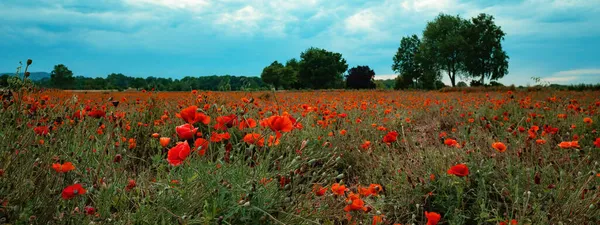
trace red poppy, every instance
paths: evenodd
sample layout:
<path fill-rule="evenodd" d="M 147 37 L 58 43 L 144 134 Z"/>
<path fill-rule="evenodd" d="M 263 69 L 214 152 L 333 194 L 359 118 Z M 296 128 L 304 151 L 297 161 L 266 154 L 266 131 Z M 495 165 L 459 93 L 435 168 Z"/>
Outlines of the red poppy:
<path fill-rule="evenodd" d="M 587 124 L 592 124 L 593 122 L 593 120 L 591 118 L 587 117 L 583 119 L 583 122 Z"/>
<path fill-rule="evenodd" d="M 598 137 L 598 139 L 597 137 L 594 143 L 594 145 L 597 147 L 595 148 L 600 148 L 600 137 Z"/>
<path fill-rule="evenodd" d="M 211 118 L 203 113 L 202 112 L 198 112 L 198 107 L 196 106 L 189 106 L 181 111 L 179 115 L 186 123 L 194 124 L 195 123 L 200 122 L 204 124 L 209 124 Z"/>
<path fill-rule="evenodd" d="M 492 144 L 492 147 L 498 151 L 501 152 L 505 152 L 507 148 L 505 144 L 501 142 L 496 142 Z"/>
<path fill-rule="evenodd" d="M 360 187 L 358 188 L 359 194 L 366 197 L 369 196 L 374 195 L 372 196 L 377 196 L 380 191 L 382 191 L 382 186 L 378 184 L 370 184 L 368 188 L 364 188 Z"/>
<path fill-rule="evenodd" d="M 229 140 L 231 136 L 230 135 L 228 132 L 222 133 L 220 133 L 212 132 L 210 139 L 211 142 L 220 142 L 224 140 Z"/>
<path fill-rule="evenodd" d="M 346 185 L 341 185 L 338 183 L 334 183 L 331 188 L 332 192 L 336 195 L 344 195 L 344 194 L 348 189 L 344 186 Z"/>
<path fill-rule="evenodd" d="M 437 213 L 433 212 L 429 212 L 425 211 L 425 216 L 427 219 L 427 225 L 436 225 L 441 219 L 441 215 Z"/>
<path fill-rule="evenodd" d="M 184 140 L 193 139 L 198 129 L 199 128 L 195 128 L 190 124 L 184 124 L 176 127 L 176 132 L 178 135 L 179 139 Z"/>
<path fill-rule="evenodd" d="M 206 151 L 208 148 L 209 142 L 205 139 L 201 138 L 197 138 L 194 143 L 194 146 L 195 150 L 198 150 L 198 154 L 202 156 L 205 155 Z"/>
<path fill-rule="evenodd" d="M 454 147 L 458 147 L 460 146 L 456 140 L 451 138 L 447 138 L 444 140 L 444 144 L 448 146 Z"/>
<path fill-rule="evenodd" d="M 366 150 L 370 147 L 371 143 L 370 141 L 364 141 L 362 145 L 361 143 L 361 148 L 364 150 Z"/>
<path fill-rule="evenodd" d="M 125 189 L 127 191 L 129 191 L 136 187 L 136 181 L 132 179 L 129 179 L 128 183 Z"/>
<path fill-rule="evenodd" d="M 257 122 L 253 119 L 251 118 L 247 118 L 249 119 L 242 119 L 239 123 L 238 129 L 242 130 L 246 128 L 253 128 L 257 126 Z"/>
<path fill-rule="evenodd" d="M 227 129 L 232 127 L 237 124 L 237 116 L 234 114 L 232 114 L 228 116 L 221 116 L 217 117 L 217 124 L 214 125 L 214 128 L 218 130 L 227 130 Z"/>
<path fill-rule="evenodd" d="M 179 142 L 175 147 L 171 148 L 168 152 L 168 157 L 167 159 L 169 163 L 173 166 L 177 166 L 183 163 L 183 161 L 187 158 L 190 153 L 190 148 L 187 142 L 183 141 L 185 142 Z"/>
<path fill-rule="evenodd" d="M 357 194 L 351 193 L 350 193 L 346 201 L 346 202 L 350 204 L 348 205 L 344 208 L 344 211 L 348 212 L 351 211 L 357 211 L 361 210 L 366 212 L 367 210 L 368 212 L 368 208 L 364 206 L 364 202 Z"/>
<path fill-rule="evenodd" d="M 61 173 L 65 173 L 69 171 L 75 170 L 75 166 L 70 162 L 67 162 L 63 164 L 56 163 L 52 164 L 52 167 L 56 172 Z"/>
<path fill-rule="evenodd" d="M 165 147 L 170 143 L 171 139 L 172 138 L 166 137 L 161 137 L 159 140 L 161 146 L 164 147 Z"/>
<path fill-rule="evenodd" d="M 564 141 L 557 145 L 559 146 L 559 147 L 563 149 L 576 148 L 580 148 L 579 143 L 578 145 L 578 141 Z"/>
<path fill-rule="evenodd" d="M 96 209 L 95 208 L 90 206 L 86 206 L 84 209 L 86 215 L 94 215 L 96 213 Z"/>
<path fill-rule="evenodd" d="M 86 191 L 82 186 L 82 185 L 78 183 L 67 187 L 62 191 L 62 198 L 66 200 L 72 199 L 73 198 L 78 195 L 82 195 L 86 193 Z"/>
<path fill-rule="evenodd" d="M 398 133 L 396 131 L 393 131 L 389 132 L 384 136 L 383 141 L 385 143 L 391 143 L 396 141 L 398 136 Z"/>
<path fill-rule="evenodd" d="M 97 109 L 93 110 L 88 113 L 88 116 L 95 118 L 100 118 L 105 117 L 106 113 L 104 111 Z"/>
<path fill-rule="evenodd" d="M 265 141 L 263 137 L 261 137 L 261 135 L 257 133 L 249 133 L 244 136 L 243 141 L 249 144 L 254 144 L 258 146 L 263 147 L 264 145 L 264 141 Z"/>
<path fill-rule="evenodd" d="M 44 136 L 49 134 L 50 130 L 48 126 L 38 126 L 34 128 L 34 131 L 37 135 Z"/>
<path fill-rule="evenodd" d="M 276 132 L 287 132 L 291 131 L 294 127 L 293 123 L 289 116 L 283 116 L 276 115 L 269 117 L 266 121 L 266 125 L 272 130 Z"/>
<path fill-rule="evenodd" d="M 327 192 L 327 188 L 325 188 L 318 184 L 317 184 L 313 186 L 313 192 L 314 192 L 316 196 L 322 196 Z"/>
<path fill-rule="evenodd" d="M 454 175 L 460 177 L 468 176 L 469 174 L 469 170 L 466 164 L 460 164 L 453 166 L 446 172 L 449 174 Z"/>

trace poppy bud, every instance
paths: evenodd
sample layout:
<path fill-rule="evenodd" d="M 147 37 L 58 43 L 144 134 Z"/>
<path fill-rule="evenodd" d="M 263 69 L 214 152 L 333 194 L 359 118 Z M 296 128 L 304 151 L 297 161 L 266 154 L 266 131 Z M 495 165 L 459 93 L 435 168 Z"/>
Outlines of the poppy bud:
<path fill-rule="evenodd" d="M 27 66 L 31 65 L 32 63 L 32 59 L 28 59 L 27 62 Z"/>
<path fill-rule="evenodd" d="M 540 179 L 540 174 L 538 171 L 535 175 L 534 180 L 535 184 L 539 184 L 538 185 L 542 182 L 540 182 L 541 177 Z"/>
<path fill-rule="evenodd" d="M 120 162 L 122 158 L 121 154 L 118 154 L 114 157 L 113 162 L 118 163 Z"/>
<path fill-rule="evenodd" d="M 96 213 L 96 209 L 95 208 L 90 206 L 87 206 L 84 208 L 85 214 L 90 215 L 94 215 Z"/>
<path fill-rule="evenodd" d="M 25 79 L 26 78 L 30 76 L 30 72 L 25 72 L 24 75 Z"/>

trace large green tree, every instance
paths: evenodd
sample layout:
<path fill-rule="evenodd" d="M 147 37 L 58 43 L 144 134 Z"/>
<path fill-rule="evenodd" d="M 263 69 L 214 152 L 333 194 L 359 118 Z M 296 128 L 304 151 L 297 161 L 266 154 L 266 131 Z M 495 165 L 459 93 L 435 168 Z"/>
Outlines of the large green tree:
<path fill-rule="evenodd" d="M 372 89 L 376 87 L 374 80 L 375 72 L 368 66 L 357 66 L 348 70 L 348 74 L 346 77 L 346 88 L 357 89 Z"/>
<path fill-rule="evenodd" d="M 66 67 L 65 65 L 61 64 L 57 65 L 55 65 L 53 71 L 51 72 L 51 76 L 50 80 L 53 87 L 57 88 L 64 89 L 72 88 L 74 81 L 73 72 Z"/>
<path fill-rule="evenodd" d="M 348 68 L 346 61 L 342 56 L 342 54 L 328 51 L 324 49 L 312 47 L 301 53 L 299 65 L 298 78 L 299 86 L 303 88 L 317 89 L 334 88 L 339 88 L 343 86 L 343 74 Z"/>
<path fill-rule="evenodd" d="M 454 16 L 443 14 L 441 14 L 432 21 L 428 23 L 423 33 L 423 43 L 430 51 L 429 57 L 435 62 L 434 67 L 447 73 L 452 85 L 455 86 L 457 74 L 465 72 L 465 64 L 464 62 L 466 41 L 462 34 L 469 22 L 458 16 Z"/>
<path fill-rule="evenodd" d="M 261 74 L 261 78 L 265 83 L 270 84 L 277 89 L 282 88 L 283 83 L 285 83 L 285 79 L 283 75 L 284 65 L 278 62 L 279 61 L 275 61 L 268 66 L 264 68 Z"/>
<path fill-rule="evenodd" d="M 502 48 L 502 44 L 505 34 L 501 29 L 501 27 L 496 25 L 494 21 L 494 17 L 483 13 L 471 19 L 471 23 L 464 29 L 463 33 L 466 43 L 465 54 L 465 68 L 471 78 L 478 79 L 480 84 L 484 84 L 485 78 L 496 80 L 501 78 L 508 73 L 508 57 L 506 53 Z"/>
<path fill-rule="evenodd" d="M 421 41 L 417 36 L 413 34 L 412 36 L 403 37 L 401 40 L 400 45 L 393 59 L 392 70 L 398 74 L 399 76 L 396 81 L 397 81 L 397 89 L 404 88 L 412 87 L 414 82 L 421 77 L 423 72 L 420 63 L 417 59 L 417 55 L 419 51 L 421 45 Z"/>

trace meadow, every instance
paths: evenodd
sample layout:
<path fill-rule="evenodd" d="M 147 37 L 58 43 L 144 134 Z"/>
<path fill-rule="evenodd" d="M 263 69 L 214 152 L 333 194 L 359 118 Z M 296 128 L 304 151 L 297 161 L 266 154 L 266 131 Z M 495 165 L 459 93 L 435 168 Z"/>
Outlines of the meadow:
<path fill-rule="evenodd" d="M 600 224 L 600 176 L 599 91 L 558 91 L 549 89 L 540 91 L 506 90 L 465 92 L 407 91 L 206 92 L 202 91 L 178 92 L 133 91 L 129 92 L 88 92 L 42 91 L 3 96 L 0 114 L 0 223 L 19 224 L 385 224 Z"/>

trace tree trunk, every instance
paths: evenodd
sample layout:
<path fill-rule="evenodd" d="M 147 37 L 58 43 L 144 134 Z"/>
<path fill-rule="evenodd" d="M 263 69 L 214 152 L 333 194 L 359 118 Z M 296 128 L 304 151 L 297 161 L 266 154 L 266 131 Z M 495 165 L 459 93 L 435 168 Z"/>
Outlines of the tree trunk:
<path fill-rule="evenodd" d="M 451 83 L 452 87 L 455 87 L 455 74 L 451 73 L 453 72 L 449 70 L 448 73 Z"/>

